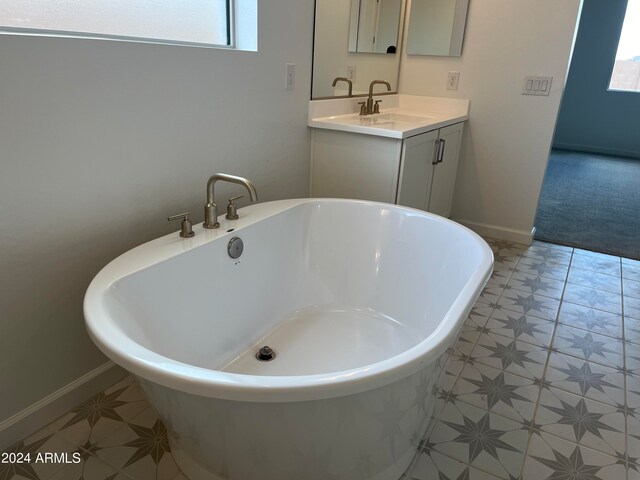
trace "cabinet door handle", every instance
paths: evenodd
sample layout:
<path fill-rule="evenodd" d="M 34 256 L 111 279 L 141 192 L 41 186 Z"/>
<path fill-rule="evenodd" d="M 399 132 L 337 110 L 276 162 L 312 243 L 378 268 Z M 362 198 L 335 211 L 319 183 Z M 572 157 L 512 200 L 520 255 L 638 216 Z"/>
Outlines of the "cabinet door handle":
<path fill-rule="evenodd" d="M 438 161 L 437 163 L 442 163 L 444 158 L 444 153 L 446 145 L 446 141 L 444 139 L 440 139 L 440 146 L 441 144 Z"/>
<path fill-rule="evenodd" d="M 441 140 L 436 138 L 434 148 L 434 153 L 432 161 L 432 165 L 436 165 L 439 163 L 439 159 Z"/>

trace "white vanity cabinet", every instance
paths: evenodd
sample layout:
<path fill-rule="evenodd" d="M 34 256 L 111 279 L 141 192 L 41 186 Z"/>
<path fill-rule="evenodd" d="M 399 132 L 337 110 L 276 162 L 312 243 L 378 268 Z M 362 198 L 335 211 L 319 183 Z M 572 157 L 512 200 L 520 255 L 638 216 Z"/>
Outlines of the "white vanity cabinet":
<path fill-rule="evenodd" d="M 400 139 L 331 130 L 314 129 L 312 142 L 311 197 L 321 197 L 353 198 L 399 204 L 427 211 L 448 217 L 450 213 L 464 123 L 462 122 L 406 138 Z"/>

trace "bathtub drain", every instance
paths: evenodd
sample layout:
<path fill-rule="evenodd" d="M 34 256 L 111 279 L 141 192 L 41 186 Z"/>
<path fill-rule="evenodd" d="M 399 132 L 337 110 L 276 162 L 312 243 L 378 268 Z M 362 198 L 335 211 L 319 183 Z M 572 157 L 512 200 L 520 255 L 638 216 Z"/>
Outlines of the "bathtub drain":
<path fill-rule="evenodd" d="M 262 361 L 269 361 L 273 360 L 276 356 L 276 353 L 268 346 L 263 346 L 263 347 L 259 349 L 255 356 L 257 360 Z"/>

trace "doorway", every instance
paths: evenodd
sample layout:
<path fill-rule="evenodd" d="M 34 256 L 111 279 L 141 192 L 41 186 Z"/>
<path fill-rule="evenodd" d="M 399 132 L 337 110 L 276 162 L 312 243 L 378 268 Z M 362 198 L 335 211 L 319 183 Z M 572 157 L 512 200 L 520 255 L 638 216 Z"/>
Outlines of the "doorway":
<path fill-rule="evenodd" d="M 640 128 L 638 122 L 640 114 L 640 0 L 584 0 L 573 56 L 556 127 L 553 145 L 543 184 L 534 225 L 536 239 L 640 260 Z"/>

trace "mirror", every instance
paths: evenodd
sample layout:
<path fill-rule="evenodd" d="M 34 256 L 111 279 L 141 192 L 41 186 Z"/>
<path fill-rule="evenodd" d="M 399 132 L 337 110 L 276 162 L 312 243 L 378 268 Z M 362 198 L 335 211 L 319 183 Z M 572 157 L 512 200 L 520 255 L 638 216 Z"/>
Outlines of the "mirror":
<path fill-rule="evenodd" d="M 348 83 L 343 80 L 332 86 L 336 77 L 344 77 L 352 81 L 352 95 L 366 95 L 371 80 L 386 80 L 392 85 L 392 92 L 397 92 L 404 12 L 407 0 L 316 0 L 312 89 L 311 99 L 318 99 L 348 96 Z M 410 55 L 461 56 L 469 0 L 411 0 L 408 25 L 406 53 Z"/>
<path fill-rule="evenodd" d="M 348 83 L 343 81 L 332 87 L 335 77 L 345 77 L 353 81 L 353 95 L 367 95 L 371 80 L 384 80 L 390 82 L 393 92 L 397 91 L 398 76 L 401 46 L 400 47 L 401 20 L 404 16 L 405 0 L 316 0 L 312 94 L 312 99 L 348 96 Z M 396 46 L 396 53 L 385 53 L 390 46 Z"/>
<path fill-rule="evenodd" d="M 462 46 L 467 13 L 469 0 L 412 0 L 410 9 L 409 26 L 407 38 L 407 54 L 414 55 L 461 56 Z"/>
<path fill-rule="evenodd" d="M 391 54 L 396 53 L 400 23 L 401 0 L 351 0 L 351 6 L 349 32 L 349 52 Z"/>

